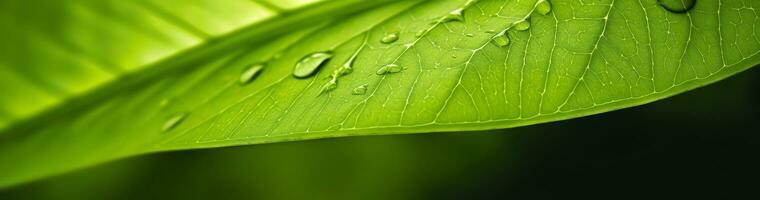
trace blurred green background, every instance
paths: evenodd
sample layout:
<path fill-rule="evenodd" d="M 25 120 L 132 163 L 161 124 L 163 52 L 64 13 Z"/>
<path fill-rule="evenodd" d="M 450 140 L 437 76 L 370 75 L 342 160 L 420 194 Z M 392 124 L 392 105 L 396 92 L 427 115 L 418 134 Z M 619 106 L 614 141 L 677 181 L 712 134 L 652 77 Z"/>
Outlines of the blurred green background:
<path fill-rule="evenodd" d="M 131 158 L 0 191 L 0 199 L 319 199 L 436 199 L 509 198 L 527 199 L 548 198 L 556 199 L 573 197 L 617 199 L 640 198 L 669 198 L 712 197 L 722 199 L 757 197 L 757 153 L 760 149 L 760 138 L 757 133 L 760 112 L 758 88 L 760 84 L 760 69 L 755 68 L 713 85 L 647 105 L 583 118 L 519 128 L 492 131 L 341 138 L 201 150 L 162 153 Z"/>

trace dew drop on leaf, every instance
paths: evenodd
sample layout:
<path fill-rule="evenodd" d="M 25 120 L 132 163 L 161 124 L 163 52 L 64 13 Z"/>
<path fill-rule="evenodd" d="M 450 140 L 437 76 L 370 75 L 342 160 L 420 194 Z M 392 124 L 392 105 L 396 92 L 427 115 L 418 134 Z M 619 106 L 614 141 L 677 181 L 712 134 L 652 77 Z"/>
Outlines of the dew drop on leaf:
<path fill-rule="evenodd" d="M 489 30 L 485 31 L 485 33 L 497 33 L 497 31 L 495 30 Z"/>
<path fill-rule="evenodd" d="M 423 36 L 427 33 L 427 30 L 421 30 L 419 31 L 418 31 L 415 33 L 415 37 L 419 38 Z"/>
<path fill-rule="evenodd" d="M 321 91 L 320 93 L 324 93 L 335 89 L 336 87 L 337 89 L 337 83 L 334 78 L 332 80 L 328 82 L 324 85 L 322 86 Z"/>
<path fill-rule="evenodd" d="M 163 131 L 166 132 L 171 130 L 180 124 L 189 114 L 190 113 L 181 113 L 172 116 L 166 120 L 162 128 Z"/>
<path fill-rule="evenodd" d="M 391 33 L 385 36 L 381 39 L 381 42 L 385 44 L 390 44 L 398 40 L 399 38 L 399 33 L 397 32 L 393 32 L 395 33 Z"/>
<path fill-rule="evenodd" d="M 262 63 L 257 63 L 249 66 L 243 71 L 239 79 L 239 83 L 242 85 L 245 85 L 249 83 L 262 71 L 266 64 Z"/>
<path fill-rule="evenodd" d="M 440 20 L 441 23 L 443 23 L 455 21 L 464 21 L 464 17 L 463 13 L 464 9 L 462 8 L 457 8 L 449 13 Z"/>
<path fill-rule="evenodd" d="M 492 39 L 492 43 L 500 47 L 505 47 L 509 45 L 510 44 L 510 40 L 508 35 L 507 32 L 504 32 L 504 34 L 501 34 Z"/>
<path fill-rule="evenodd" d="M 330 51 L 326 51 L 324 52 L 317 52 L 307 55 L 300 60 L 296 64 L 293 72 L 293 76 L 297 78 L 306 78 L 312 76 L 322 65 L 328 61 L 333 57 L 333 53 Z"/>
<path fill-rule="evenodd" d="M 474 34 L 468 33 L 469 34 L 465 34 L 465 36 L 470 37 L 474 37 Z"/>
<path fill-rule="evenodd" d="M 673 13 L 677 13 L 679 14 L 686 13 L 695 7 L 696 3 L 696 0 L 657 0 L 657 3 L 666 10 Z"/>
<path fill-rule="evenodd" d="M 355 95 L 364 95 L 366 92 L 368 88 L 368 84 L 364 84 L 359 86 L 358 86 L 352 90 L 352 94 Z"/>
<path fill-rule="evenodd" d="M 529 29 L 530 27 L 531 26 L 529 21 L 521 21 L 514 25 L 514 29 L 518 31 L 524 31 Z"/>
<path fill-rule="evenodd" d="M 550 2 L 547 0 L 545 0 L 536 5 L 535 11 L 540 14 L 542 15 L 546 15 L 550 13 L 552 9 Z"/>
<path fill-rule="evenodd" d="M 379 75 L 384 75 L 384 74 L 401 72 L 403 69 L 402 67 L 396 64 L 388 64 L 383 66 L 375 73 Z"/>

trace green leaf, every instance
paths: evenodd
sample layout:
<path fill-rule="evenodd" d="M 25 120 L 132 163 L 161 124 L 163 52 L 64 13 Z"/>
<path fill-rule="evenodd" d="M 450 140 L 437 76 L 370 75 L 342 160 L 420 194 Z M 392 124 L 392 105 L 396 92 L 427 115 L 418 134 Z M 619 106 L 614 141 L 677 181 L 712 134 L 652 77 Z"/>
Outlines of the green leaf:
<path fill-rule="evenodd" d="M 64 70 L 49 65 L 64 63 L 47 54 L 31 59 L 38 49 L 3 57 L 1 65 L 7 80 L 18 81 L 8 85 L 10 94 L 2 97 L 2 107 L 22 110 L 0 114 L 9 128 L 0 135 L 0 163 L 13 163 L 0 166 L 0 188 L 122 157 L 153 152 L 359 135 L 391 134 L 507 128 L 573 118 L 642 104 L 664 98 L 717 81 L 760 63 L 760 38 L 757 33 L 759 1 L 746 0 L 699 1 L 686 12 L 673 12 L 673 3 L 666 9 L 655 0 L 550 1 L 471 1 L 448 0 L 444 1 L 403 1 L 385 4 L 381 1 L 327 1 L 295 11 L 279 11 L 282 15 L 272 14 L 269 20 L 225 34 L 207 30 L 225 30 L 214 26 L 204 29 L 177 14 L 164 17 L 168 23 L 192 33 L 202 31 L 215 33 L 203 43 L 188 49 L 189 45 L 174 48 L 174 55 L 153 64 L 135 62 L 136 56 L 117 56 L 123 65 L 137 68 L 123 72 L 117 67 L 107 80 L 89 81 L 90 74 Z M 76 59 L 85 62 L 112 61 L 106 45 L 88 36 L 81 37 L 91 41 L 70 47 L 84 52 Z M 162 30 L 160 25 L 153 29 L 117 26 L 114 22 L 103 29 L 125 37 L 108 36 L 130 44 L 128 31 Z M 314 74 L 305 78 L 295 78 L 292 71 L 300 61 L 299 73 L 313 66 Z M 318 60 L 300 62 L 308 56 L 320 52 L 330 54 Z M 147 42 L 131 52 L 143 53 L 161 48 L 144 46 Z M 48 40 L 30 39 L 42 46 L 65 39 L 55 38 Z M 26 65 L 36 65 L 35 76 L 25 75 Z M 263 64 L 257 74 L 244 73 L 252 66 Z M 155 8 L 139 8 L 130 12 L 163 12 Z M 278 10 L 277 4 L 256 4 L 267 10 Z M 132 23 L 141 26 L 149 23 L 137 16 Z M 36 28 L 10 33 L 24 36 Z M 87 16 L 87 20 L 112 20 Z M 32 111 L 25 111 L 24 106 L 39 108 Z M 88 66 L 66 62 L 65 66 Z M 41 20 L 34 26 L 45 26 Z M 41 108 L 52 108 L 40 114 Z"/>

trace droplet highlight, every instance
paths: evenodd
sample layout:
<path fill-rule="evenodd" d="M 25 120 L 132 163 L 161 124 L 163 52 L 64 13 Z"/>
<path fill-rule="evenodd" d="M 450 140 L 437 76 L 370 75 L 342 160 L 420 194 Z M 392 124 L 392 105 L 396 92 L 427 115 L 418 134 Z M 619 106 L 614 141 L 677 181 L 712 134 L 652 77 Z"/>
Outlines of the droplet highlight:
<path fill-rule="evenodd" d="M 368 88 L 368 84 L 365 84 L 358 86 L 352 90 L 352 95 L 362 95 L 366 94 Z"/>
<path fill-rule="evenodd" d="M 440 22 L 443 23 L 455 21 L 459 21 L 462 22 L 465 20 L 463 15 L 464 9 L 462 8 L 457 8 L 446 15 L 442 18 L 441 18 Z"/>
<path fill-rule="evenodd" d="M 242 72 L 240 78 L 239 77 L 239 82 L 241 85 L 245 85 L 249 83 L 255 78 L 256 78 L 259 73 L 264 69 L 265 65 L 264 63 L 257 63 L 249 66 Z"/>
<path fill-rule="evenodd" d="M 694 8 L 697 2 L 696 0 L 657 0 L 657 3 L 666 10 L 672 13 L 681 14 L 686 13 Z"/>
<path fill-rule="evenodd" d="M 418 31 L 415 33 L 415 37 L 419 38 L 423 36 L 427 33 L 427 30 L 421 30 L 419 31 Z"/>
<path fill-rule="evenodd" d="M 328 61 L 333 57 L 333 53 L 330 51 L 326 51 L 324 52 L 317 52 L 307 55 L 300 60 L 296 64 L 293 72 L 293 76 L 297 78 L 307 78 L 315 74 L 322 65 Z"/>
<path fill-rule="evenodd" d="M 172 116 L 166 120 L 162 128 L 163 131 L 165 132 L 169 131 L 173 129 L 183 122 L 185 118 L 190 114 L 188 113 L 181 113 Z"/>
<path fill-rule="evenodd" d="M 381 39 L 381 42 L 385 44 L 390 44 L 397 41 L 399 38 L 399 33 L 397 32 L 393 32 L 395 33 L 391 33 L 385 36 Z"/>
<path fill-rule="evenodd" d="M 492 43 L 500 47 L 505 47 L 509 45 L 511 41 L 506 31 L 502 34 L 498 35 L 497 36 L 493 38 Z"/>
<path fill-rule="evenodd" d="M 391 73 L 397 73 L 402 71 L 403 69 L 402 67 L 396 64 L 388 64 L 383 66 L 375 73 L 378 75 L 383 75 Z"/>
<path fill-rule="evenodd" d="M 515 24 L 513 28 L 518 31 L 524 31 L 529 29 L 531 25 L 529 21 L 523 20 L 525 21 L 521 21 Z"/>

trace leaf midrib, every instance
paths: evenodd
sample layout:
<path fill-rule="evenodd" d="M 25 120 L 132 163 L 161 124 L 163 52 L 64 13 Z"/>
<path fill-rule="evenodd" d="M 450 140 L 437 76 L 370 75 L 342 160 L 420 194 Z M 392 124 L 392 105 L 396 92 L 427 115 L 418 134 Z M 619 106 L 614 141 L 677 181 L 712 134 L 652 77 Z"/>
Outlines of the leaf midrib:
<path fill-rule="evenodd" d="M 234 105 L 238 104 L 253 96 L 262 92 L 271 87 L 281 83 L 284 79 L 290 77 L 287 75 L 275 82 L 243 98 L 232 105 L 226 107 L 206 118 L 190 128 L 185 130 L 180 133 L 176 134 L 172 138 L 180 137 L 188 132 L 192 131 L 216 116 L 223 113 Z M 443 23 L 441 21 L 437 21 L 428 28 L 425 34 L 419 37 L 409 44 L 396 58 L 392 63 L 396 63 L 400 57 L 406 54 L 406 52 L 416 46 L 418 42 L 426 37 L 428 33 Z M 518 19 L 512 19 L 515 21 L 509 24 L 505 27 L 503 32 L 505 32 L 509 30 L 518 22 L 526 20 L 531 16 L 537 5 L 544 0 L 538 0 L 526 15 Z M 489 39 L 485 39 L 481 45 L 480 49 L 489 44 L 492 39 L 503 33 L 494 33 Z M 310 81 L 309 85 L 297 93 L 302 94 L 307 90 L 311 89 L 317 79 L 314 79 Z M 384 22 L 379 22 L 378 24 L 370 27 L 366 30 L 361 32 L 361 34 L 366 34 Z M 440 124 L 434 121 L 430 123 L 414 126 L 419 127 Z M 400 12 L 395 16 L 406 14 L 408 10 L 412 10 L 416 7 L 411 7 L 408 9 Z M 363 130 L 379 128 L 386 128 L 384 127 L 368 127 L 359 129 L 351 128 L 357 130 Z M 335 45 L 336 47 L 341 46 L 350 41 L 350 39 Z M 480 51 L 474 51 L 469 59 L 470 59 Z M 387 128 L 407 127 L 405 126 L 393 126 Z M 301 96 L 299 96 L 291 105 L 295 104 Z M 161 143 L 159 143 L 159 149 L 164 149 L 167 147 L 160 147 Z M 380 79 L 378 84 L 382 83 L 384 79 Z M 371 98 L 374 95 L 369 95 L 367 99 Z M 463 75 L 466 70 L 466 66 L 462 73 Z M 279 115 L 287 115 L 287 112 Z M 165 141 L 171 141 L 171 138 L 170 138 Z M 288 135 L 297 134 L 297 133 L 288 134 Z M 319 132 L 321 131 L 316 131 L 311 133 Z M 372 92 L 376 91 L 377 87 Z M 440 109 L 445 109 L 445 106 Z M 273 129 L 277 126 L 273 126 Z"/>

